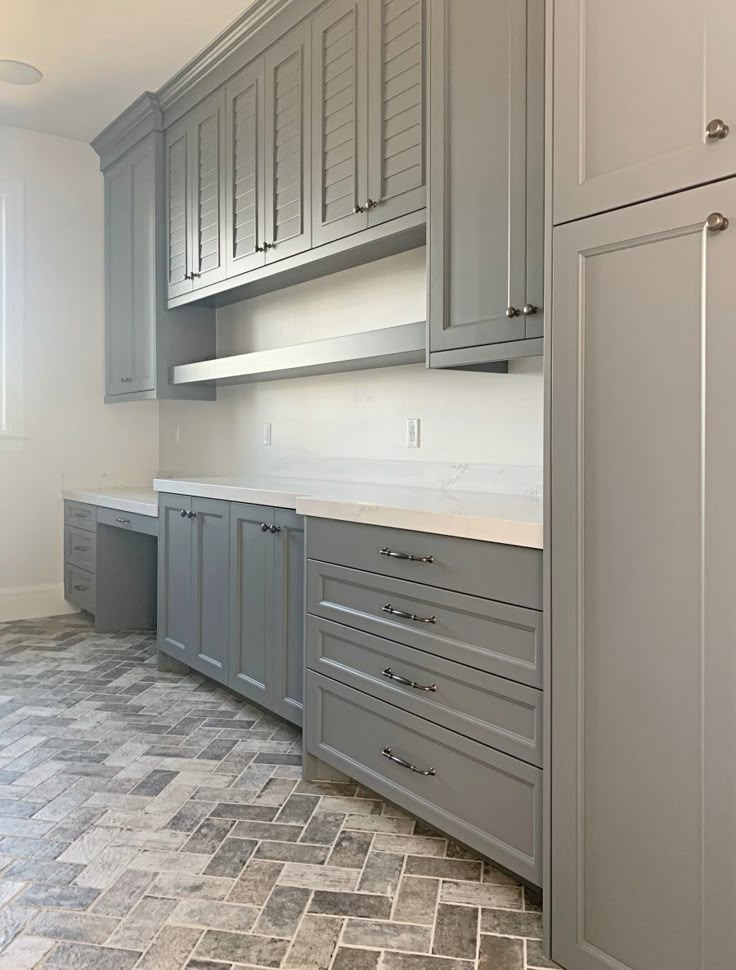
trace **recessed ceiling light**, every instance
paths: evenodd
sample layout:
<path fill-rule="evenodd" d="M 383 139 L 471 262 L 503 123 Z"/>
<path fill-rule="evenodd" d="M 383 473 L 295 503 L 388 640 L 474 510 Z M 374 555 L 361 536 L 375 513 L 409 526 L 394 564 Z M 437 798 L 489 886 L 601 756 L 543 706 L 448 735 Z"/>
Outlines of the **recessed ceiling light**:
<path fill-rule="evenodd" d="M 42 73 L 38 69 L 31 65 L 23 62 L 5 59 L 0 59 L 0 82 L 18 85 L 30 85 L 38 83 L 43 77 Z"/>

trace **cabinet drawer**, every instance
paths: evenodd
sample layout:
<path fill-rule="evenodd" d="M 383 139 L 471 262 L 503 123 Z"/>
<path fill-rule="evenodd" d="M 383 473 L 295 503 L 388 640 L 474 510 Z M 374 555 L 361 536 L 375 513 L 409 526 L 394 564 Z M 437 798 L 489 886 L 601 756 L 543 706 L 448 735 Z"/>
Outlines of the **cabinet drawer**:
<path fill-rule="evenodd" d="M 534 687 L 542 687 L 542 613 L 493 601 L 335 565 L 310 560 L 308 564 L 307 601 L 310 613 L 406 644 L 432 654 Z"/>
<path fill-rule="evenodd" d="M 96 590 L 94 574 L 71 564 L 65 564 L 65 598 L 82 609 L 91 613 L 95 613 L 95 594 Z"/>
<path fill-rule="evenodd" d="M 309 558 L 351 567 L 540 610 L 542 606 L 542 555 L 541 550 L 362 524 L 314 518 L 308 521 L 307 554 Z M 415 556 L 414 560 L 400 556 Z"/>
<path fill-rule="evenodd" d="M 98 523 L 158 537 L 158 517 L 149 516 L 100 507 L 97 516 Z"/>
<path fill-rule="evenodd" d="M 309 670 L 307 674 L 307 750 L 370 788 L 533 883 L 541 882 L 541 819 L 542 775 L 541 770 Z M 434 774 L 420 774 L 387 758 L 388 753 L 426 771 L 432 770 Z"/>
<path fill-rule="evenodd" d="M 94 572 L 96 567 L 96 534 L 68 525 L 65 528 L 65 561 L 68 563 L 90 572 Z"/>
<path fill-rule="evenodd" d="M 310 615 L 307 632 L 307 665 L 313 670 L 439 724 L 533 764 L 541 767 L 542 692 L 538 690 L 369 634 Z M 413 682 L 406 685 L 399 678 Z"/>
<path fill-rule="evenodd" d="M 92 531 L 96 531 L 96 506 L 73 502 L 65 502 L 64 516 L 65 524 L 72 525 L 85 530 Z"/>

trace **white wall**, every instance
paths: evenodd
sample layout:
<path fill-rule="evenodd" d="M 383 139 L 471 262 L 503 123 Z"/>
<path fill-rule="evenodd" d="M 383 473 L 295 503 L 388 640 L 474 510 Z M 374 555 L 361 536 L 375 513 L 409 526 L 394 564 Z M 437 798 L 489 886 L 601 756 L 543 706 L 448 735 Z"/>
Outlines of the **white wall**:
<path fill-rule="evenodd" d="M 218 402 L 163 402 L 160 407 L 161 472 L 220 475 L 277 474 L 359 480 L 413 481 L 419 484 L 438 484 L 441 466 L 466 464 L 490 466 L 488 482 L 499 481 L 492 470 L 511 466 L 519 471 L 508 487 L 541 482 L 542 440 L 542 381 L 541 358 L 512 364 L 508 375 L 426 370 L 422 365 L 225 388 L 218 390 Z M 218 355 L 245 352 L 425 319 L 425 251 L 421 249 L 227 307 L 218 311 Z M 421 447 L 414 451 L 405 446 L 406 417 L 421 418 Z M 272 422 L 273 445 L 262 445 L 262 424 Z M 476 487 L 483 478 L 470 476 Z"/>
<path fill-rule="evenodd" d="M 19 451 L 0 452 L 0 620 L 67 611 L 62 591 L 63 565 L 62 489 L 67 485 L 138 484 L 151 479 L 158 465 L 158 418 L 156 402 L 104 406 L 103 245 L 103 208 L 102 181 L 95 152 L 83 143 L 0 125 L 0 174 L 24 179 L 25 192 L 25 446 Z"/>

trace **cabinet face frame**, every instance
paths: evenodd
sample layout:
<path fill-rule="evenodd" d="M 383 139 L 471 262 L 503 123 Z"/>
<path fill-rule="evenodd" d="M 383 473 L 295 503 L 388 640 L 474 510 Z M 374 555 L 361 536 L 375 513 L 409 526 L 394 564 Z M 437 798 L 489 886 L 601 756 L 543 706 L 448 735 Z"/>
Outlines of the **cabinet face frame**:
<path fill-rule="evenodd" d="M 191 207 L 191 159 L 192 149 L 189 117 L 185 117 L 167 130 L 165 136 L 165 177 L 166 191 L 165 206 L 166 264 L 167 295 L 170 299 L 192 292 L 192 256 Z M 175 273 L 172 267 L 172 229 L 173 219 L 180 225 L 183 251 L 183 266 L 177 266 Z M 175 169 L 182 201 L 173 202 L 173 194 L 175 187 L 173 175 Z"/>

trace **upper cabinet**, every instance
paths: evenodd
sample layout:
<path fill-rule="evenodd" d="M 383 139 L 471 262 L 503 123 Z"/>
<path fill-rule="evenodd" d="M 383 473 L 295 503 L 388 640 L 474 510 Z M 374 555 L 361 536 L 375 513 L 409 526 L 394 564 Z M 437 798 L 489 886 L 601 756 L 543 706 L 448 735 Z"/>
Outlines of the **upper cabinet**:
<path fill-rule="evenodd" d="M 431 0 L 429 7 L 430 92 L 429 117 L 430 183 L 428 311 L 430 366 L 481 366 L 512 357 L 542 353 L 543 245 L 543 126 L 544 0 Z"/>
<path fill-rule="evenodd" d="M 167 311 L 167 270 L 164 263 L 167 224 L 171 233 L 179 218 L 185 223 L 185 195 L 178 207 L 167 206 L 165 198 L 165 153 L 160 110 L 152 95 L 144 95 L 92 143 L 100 156 L 104 180 L 105 222 L 105 399 L 108 403 L 157 398 L 214 398 L 214 388 L 184 388 L 170 383 L 170 369 L 175 365 L 215 355 L 215 331 L 213 310 L 197 306 Z M 171 251 L 168 280 L 188 258 L 184 232 Z M 169 165 L 175 170 L 174 160 L 180 157 L 171 152 Z M 174 188 L 178 174 L 169 184 Z"/>
<path fill-rule="evenodd" d="M 736 7 L 731 0 L 691 0 L 677 5 L 676 16 L 664 0 L 617 0 L 612 4 L 587 0 L 556 0 L 554 7 L 554 222 L 561 223 L 736 174 L 736 88 L 733 83 L 733 38 L 736 27 Z"/>

